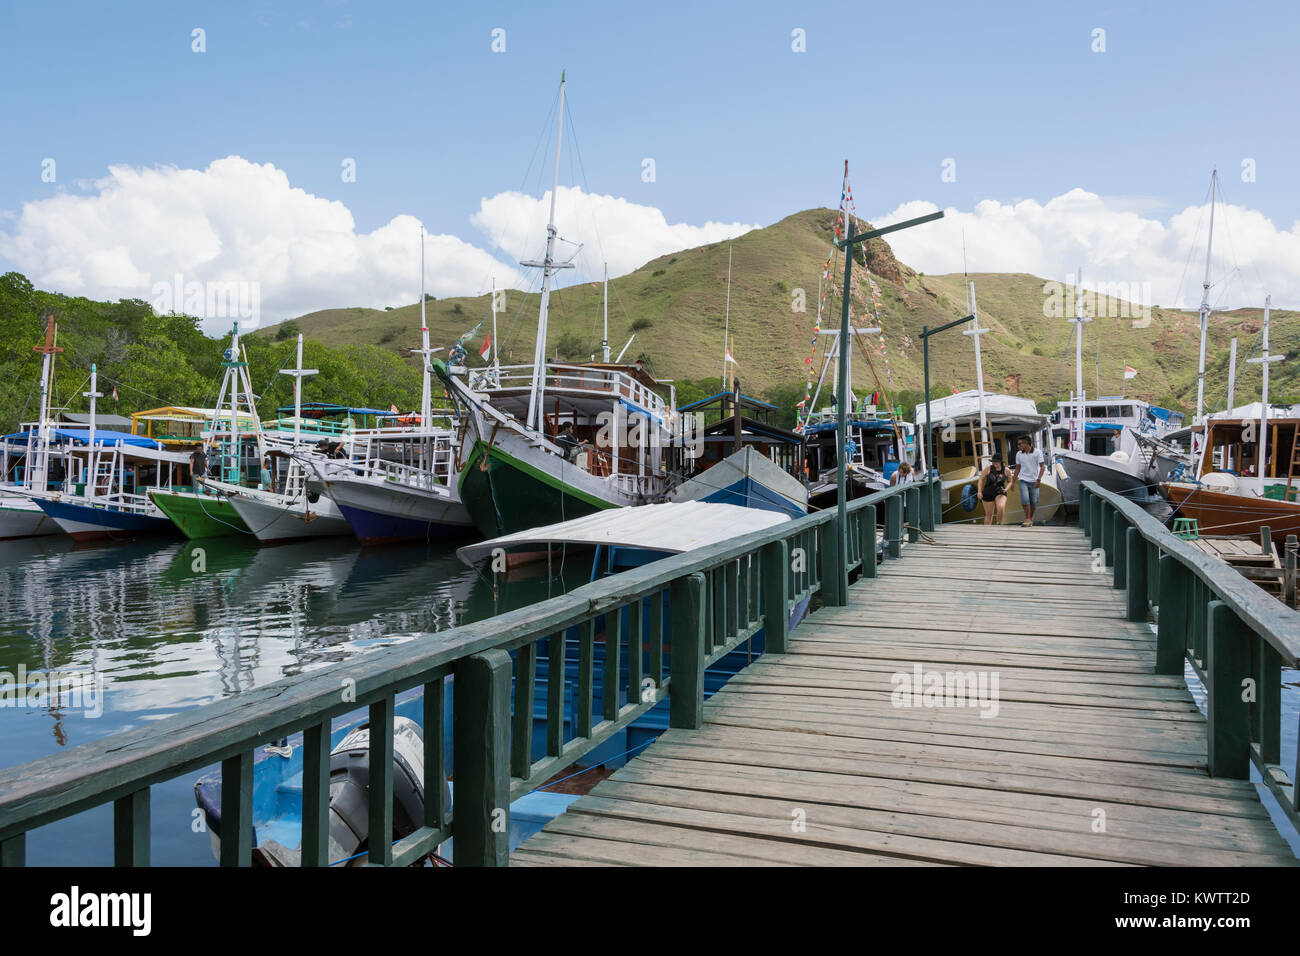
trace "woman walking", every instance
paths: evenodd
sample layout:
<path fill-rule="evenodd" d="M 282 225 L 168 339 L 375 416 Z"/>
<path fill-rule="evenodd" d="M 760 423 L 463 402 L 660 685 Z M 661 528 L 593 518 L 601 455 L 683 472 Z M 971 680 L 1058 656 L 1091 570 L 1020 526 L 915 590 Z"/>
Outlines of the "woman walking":
<path fill-rule="evenodd" d="M 1002 524 L 1006 507 L 1008 481 L 1010 476 L 1003 463 L 1001 456 L 994 456 L 987 467 L 980 474 L 977 492 L 984 505 L 985 525 Z"/>

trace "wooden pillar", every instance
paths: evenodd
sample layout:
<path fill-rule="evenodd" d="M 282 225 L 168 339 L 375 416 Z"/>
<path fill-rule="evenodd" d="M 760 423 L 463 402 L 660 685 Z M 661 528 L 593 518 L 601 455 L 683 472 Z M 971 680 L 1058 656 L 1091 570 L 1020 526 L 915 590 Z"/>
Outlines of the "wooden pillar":
<path fill-rule="evenodd" d="M 903 503 L 899 495 L 895 494 L 885 499 L 885 540 L 887 557 L 897 559 L 901 554 L 901 542 L 903 530 Z"/>
<path fill-rule="evenodd" d="M 1089 532 L 1089 526 L 1090 492 L 1080 483 L 1078 504 L 1080 529 L 1087 536 Z"/>
<path fill-rule="evenodd" d="M 1246 780 L 1249 775 L 1250 730 L 1248 704 L 1243 698 L 1243 681 L 1251 675 L 1249 644 L 1250 634 L 1226 603 L 1215 600 L 1208 604 L 1207 698 L 1208 702 L 1208 768 L 1211 776 Z"/>
<path fill-rule="evenodd" d="M 877 511 L 875 505 L 868 505 L 859 510 L 858 515 L 861 528 L 862 552 L 862 566 L 861 573 L 863 578 L 873 578 L 877 576 L 876 519 Z"/>
<path fill-rule="evenodd" d="M 511 661 L 506 651 L 491 649 L 456 662 L 454 677 L 454 723 L 455 795 L 453 815 L 454 863 L 458 866 L 500 867 L 508 865 L 509 845 L 509 754 Z"/>
<path fill-rule="evenodd" d="M 1164 554 L 1159 559 L 1160 592 L 1158 606 L 1157 648 L 1155 674 L 1182 675 L 1188 636 L 1188 585 L 1191 574 L 1172 555 Z"/>
<path fill-rule="evenodd" d="M 114 867 L 144 867 L 150 864 L 150 791 L 147 787 L 114 801 Z"/>
<path fill-rule="evenodd" d="M 221 804 L 220 862 L 221 866 L 251 866 L 253 768 L 252 753 L 241 753 L 221 761 L 221 779 L 222 783 Z"/>
<path fill-rule="evenodd" d="M 943 521 L 942 514 L 943 504 L 942 495 L 943 497 L 942 479 L 936 476 L 933 480 L 932 487 L 933 526 L 937 528 Z"/>
<path fill-rule="evenodd" d="M 816 532 L 819 540 L 821 563 L 821 602 L 823 606 L 842 606 L 846 603 L 848 586 L 847 555 L 842 552 L 841 547 L 847 536 L 843 532 L 848 530 L 839 527 L 837 514 L 832 514 L 829 521 L 819 526 Z"/>
<path fill-rule="evenodd" d="M 1129 527 L 1126 531 L 1125 585 L 1126 589 L 1127 618 L 1131 621 L 1147 621 L 1147 551 L 1146 542 L 1137 527 Z"/>
<path fill-rule="evenodd" d="M 907 527 L 907 538 L 910 544 L 919 541 L 920 515 L 920 488 L 913 483 L 907 485 L 904 493 L 905 501 L 905 523 Z"/>
<path fill-rule="evenodd" d="M 1107 555 L 1107 563 L 1116 569 L 1116 574 L 1114 586 L 1119 588 L 1124 586 L 1123 569 L 1125 540 L 1124 533 L 1128 523 L 1119 509 L 1112 507 L 1110 516 L 1108 533 L 1109 547 Z"/>
<path fill-rule="evenodd" d="M 702 725 L 703 697 L 704 647 L 706 631 L 704 592 L 705 580 L 703 573 L 695 572 L 673 581 L 670 587 L 670 728 L 697 729 Z"/>
<path fill-rule="evenodd" d="M 788 650 L 789 606 L 789 546 L 785 540 L 768 543 L 762 550 L 761 557 L 765 645 L 765 653 L 784 653 Z"/>
<path fill-rule="evenodd" d="M 1102 536 L 1105 501 L 1098 494 L 1090 497 L 1091 513 L 1089 525 L 1090 539 L 1090 547 L 1094 550 L 1102 546 Z"/>

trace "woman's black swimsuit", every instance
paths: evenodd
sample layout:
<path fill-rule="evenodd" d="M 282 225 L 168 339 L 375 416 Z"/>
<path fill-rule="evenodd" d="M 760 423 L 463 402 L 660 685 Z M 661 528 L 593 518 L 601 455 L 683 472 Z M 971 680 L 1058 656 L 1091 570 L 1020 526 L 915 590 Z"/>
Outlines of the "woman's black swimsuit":
<path fill-rule="evenodd" d="M 1007 478 L 1005 469 L 1000 472 L 990 469 L 985 479 L 982 497 L 985 502 L 994 502 L 998 496 L 1005 495 L 1005 489 Z"/>

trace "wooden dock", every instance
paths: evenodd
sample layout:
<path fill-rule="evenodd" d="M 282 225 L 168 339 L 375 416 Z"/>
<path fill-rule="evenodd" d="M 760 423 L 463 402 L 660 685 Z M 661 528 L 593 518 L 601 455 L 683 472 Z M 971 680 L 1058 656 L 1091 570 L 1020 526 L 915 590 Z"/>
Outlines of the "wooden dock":
<path fill-rule="evenodd" d="M 847 606 L 821 608 L 790 636 L 789 653 L 763 655 L 707 701 L 700 730 L 671 729 L 517 850 L 509 860 L 515 866 L 592 865 L 1295 865 L 1296 858 L 1267 815 L 1253 783 L 1208 775 L 1206 723 L 1180 676 L 1155 674 L 1156 640 L 1149 625 L 1126 619 L 1124 591 L 1115 589 L 1108 569 L 1098 571 L 1080 529 L 945 525 L 850 589 Z M 967 706 L 919 706 L 914 698 L 892 699 L 902 675 L 913 676 L 980 673 L 997 683 L 995 715 L 988 696 Z"/>

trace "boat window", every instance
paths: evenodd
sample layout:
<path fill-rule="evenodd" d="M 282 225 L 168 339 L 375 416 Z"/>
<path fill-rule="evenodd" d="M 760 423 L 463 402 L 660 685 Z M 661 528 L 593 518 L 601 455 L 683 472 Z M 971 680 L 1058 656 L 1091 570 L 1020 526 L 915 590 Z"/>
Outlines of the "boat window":
<path fill-rule="evenodd" d="M 957 458 L 962 456 L 962 444 L 960 441 L 942 442 L 942 455 L 946 458 Z"/>

